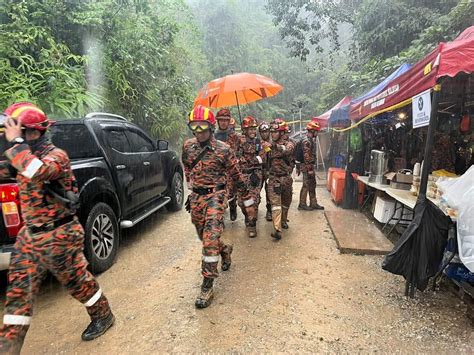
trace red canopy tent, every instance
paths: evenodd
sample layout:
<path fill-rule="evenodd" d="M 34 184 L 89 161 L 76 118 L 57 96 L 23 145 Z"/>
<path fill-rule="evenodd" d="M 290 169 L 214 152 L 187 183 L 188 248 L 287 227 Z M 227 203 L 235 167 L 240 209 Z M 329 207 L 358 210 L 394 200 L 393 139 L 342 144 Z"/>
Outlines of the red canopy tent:
<path fill-rule="evenodd" d="M 312 117 L 312 121 L 318 122 L 320 124 L 321 128 L 326 128 L 328 124 L 328 121 L 330 117 L 333 110 L 338 109 L 344 106 L 346 106 L 350 104 L 352 98 L 349 96 L 345 96 L 345 97 L 329 110 L 318 116 Z"/>
<path fill-rule="evenodd" d="M 454 41 L 446 43 L 440 43 L 437 48 L 417 63 L 409 70 L 389 83 L 385 90 L 352 106 L 350 110 L 350 118 L 357 121 L 364 117 L 395 105 L 407 100 L 407 105 L 412 97 L 422 92 L 435 86 L 438 79 L 445 76 L 453 77 L 461 72 L 470 73 L 474 72 L 474 26 L 471 26 L 461 33 Z"/>

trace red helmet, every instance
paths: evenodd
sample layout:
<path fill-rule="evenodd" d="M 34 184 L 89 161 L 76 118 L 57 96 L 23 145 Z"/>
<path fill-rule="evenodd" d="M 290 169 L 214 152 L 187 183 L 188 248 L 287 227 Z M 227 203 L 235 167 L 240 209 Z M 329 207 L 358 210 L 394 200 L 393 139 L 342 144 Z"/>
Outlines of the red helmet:
<path fill-rule="evenodd" d="M 218 120 L 221 119 L 230 120 L 231 118 L 231 113 L 229 109 L 227 108 L 222 108 L 217 112 L 216 117 Z"/>
<path fill-rule="evenodd" d="M 189 117 L 189 121 L 188 124 L 192 122 L 208 122 L 211 126 L 215 126 L 216 120 L 212 111 L 208 108 L 201 105 L 197 105 L 190 113 Z"/>
<path fill-rule="evenodd" d="M 258 125 L 256 119 L 251 116 L 248 116 L 244 118 L 242 122 L 242 126 L 240 126 L 244 129 L 249 128 L 256 128 Z"/>
<path fill-rule="evenodd" d="M 320 131 L 321 128 L 320 127 L 319 123 L 314 121 L 311 121 L 307 124 L 306 129 L 309 131 Z"/>
<path fill-rule="evenodd" d="M 31 103 L 27 102 L 20 102 L 11 105 L 4 111 L 5 115 L 17 120 L 20 122 L 23 127 L 28 128 L 44 131 L 48 129 L 55 121 L 49 120 L 45 113 L 35 105 Z"/>
<path fill-rule="evenodd" d="M 272 121 L 270 125 L 270 130 L 274 132 L 276 131 L 281 132 L 287 132 L 288 128 L 289 128 L 287 123 L 282 119 L 281 118 L 277 118 Z"/>

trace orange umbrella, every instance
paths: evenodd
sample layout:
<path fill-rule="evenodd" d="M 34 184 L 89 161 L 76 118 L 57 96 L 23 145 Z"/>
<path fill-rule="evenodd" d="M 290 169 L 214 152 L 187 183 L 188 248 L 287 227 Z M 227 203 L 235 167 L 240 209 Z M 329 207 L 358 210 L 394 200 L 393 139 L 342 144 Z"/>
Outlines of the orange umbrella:
<path fill-rule="evenodd" d="M 240 118 L 240 104 L 246 104 L 276 95 L 284 88 L 281 85 L 269 78 L 262 75 L 249 73 L 238 73 L 215 79 L 204 86 L 199 92 L 194 102 L 195 106 L 200 104 L 208 107 L 215 108 L 227 106 L 238 106 Z"/>

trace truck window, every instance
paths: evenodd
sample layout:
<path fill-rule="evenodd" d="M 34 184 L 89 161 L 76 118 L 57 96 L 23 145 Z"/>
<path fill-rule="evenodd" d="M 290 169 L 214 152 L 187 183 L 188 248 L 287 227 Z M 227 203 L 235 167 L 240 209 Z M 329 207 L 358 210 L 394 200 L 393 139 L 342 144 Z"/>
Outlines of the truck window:
<path fill-rule="evenodd" d="M 107 140 L 108 145 L 113 149 L 119 152 L 124 153 L 130 153 L 132 150 L 129 143 L 124 131 L 121 129 L 108 129 L 104 132 L 106 132 Z"/>
<path fill-rule="evenodd" d="M 127 130 L 126 133 L 131 143 L 133 153 L 134 152 L 151 152 L 155 151 L 155 148 L 153 142 L 139 132 L 137 131 L 131 130 Z"/>
<path fill-rule="evenodd" d="M 100 157 L 101 154 L 95 140 L 85 125 L 81 124 L 56 124 L 51 127 L 51 136 L 53 144 L 67 152 L 70 159 L 78 159 Z"/>

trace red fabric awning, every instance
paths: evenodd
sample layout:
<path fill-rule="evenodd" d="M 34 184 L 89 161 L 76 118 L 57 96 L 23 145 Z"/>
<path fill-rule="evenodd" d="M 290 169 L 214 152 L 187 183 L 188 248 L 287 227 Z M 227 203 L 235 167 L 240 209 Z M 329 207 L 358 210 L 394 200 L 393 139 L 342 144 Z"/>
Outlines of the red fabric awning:
<path fill-rule="evenodd" d="M 442 47 L 440 56 L 439 65 L 436 77 L 439 78 L 446 76 L 453 77 L 461 72 L 470 73 L 474 73 L 474 26 L 471 26 L 464 31 L 452 42 L 441 44 Z"/>
<path fill-rule="evenodd" d="M 349 117 L 353 120 L 359 120 L 364 117 L 375 112 L 385 109 L 410 98 L 424 91 L 433 87 L 438 79 L 445 76 L 453 77 L 461 72 L 470 73 L 474 73 L 474 26 L 471 26 L 460 34 L 454 41 L 447 43 L 440 43 L 437 48 L 417 63 L 409 70 L 389 83 L 384 90 L 365 100 L 351 106 Z"/>
<path fill-rule="evenodd" d="M 341 107 L 346 106 L 350 104 L 352 98 L 349 96 L 345 96 L 345 97 L 329 110 L 318 116 L 313 117 L 312 120 L 317 122 L 320 124 L 321 128 L 326 128 L 328 124 L 328 121 L 330 117 L 332 111 Z"/>

